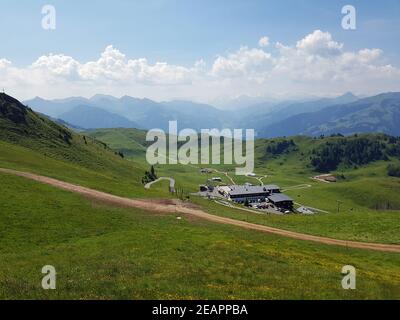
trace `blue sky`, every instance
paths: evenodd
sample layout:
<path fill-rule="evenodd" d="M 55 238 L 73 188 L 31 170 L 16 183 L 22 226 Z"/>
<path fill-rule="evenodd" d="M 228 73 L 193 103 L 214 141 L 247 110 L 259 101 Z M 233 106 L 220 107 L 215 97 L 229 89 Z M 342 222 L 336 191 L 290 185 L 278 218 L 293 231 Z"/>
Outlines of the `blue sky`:
<path fill-rule="evenodd" d="M 255 45 L 260 37 L 267 33 L 271 41 L 278 41 L 289 45 L 317 28 L 332 33 L 337 41 L 344 42 L 349 49 L 364 47 L 379 47 L 392 57 L 398 66 L 400 59 L 400 0 L 372 1 L 284 0 L 279 1 L 209 0 L 202 1 L 178 0 L 157 0 L 135 1 L 130 0 L 96 1 L 67 1 L 3 0 L 0 15 L 0 23 L 4 41 L 1 47 L 1 55 L 20 64 L 27 64 L 41 55 L 51 52 L 69 54 L 81 60 L 88 60 L 97 57 L 100 51 L 111 43 L 129 56 L 146 57 L 151 61 L 165 60 L 171 63 L 190 64 L 195 60 L 202 58 L 207 60 L 243 45 Z M 340 27 L 342 5 L 352 3 L 357 8 L 358 27 L 356 31 L 345 31 Z M 46 31 L 41 28 L 41 7 L 46 4 L 53 4 L 57 10 L 57 29 L 53 31 Z"/>
<path fill-rule="evenodd" d="M 2 0 L 2 9 L 0 13 L 0 29 L 3 33 L 0 57 L 11 61 L 13 66 L 22 68 L 28 66 L 42 56 L 52 53 L 70 56 L 81 63 L 97 60 L 107 46 L 111 44 L 130 59 L 147 58 L 149 65 L 160 61 L 189 68 L 197 61 L 201 59 L 208 64 L 213 64 L 218 55 L 226 56 L 238 50 L 241 46 L 256 47 L 261 36 L 267 36 L 271 44 L 268 51 L 273 54 L 276 49 L 274 45 L 277 41 L 285 45 L 295 46 L 298 41 L 317 30 L 328 32 L 336 42 L 343 43 L 346 51 L 356 51 L 366 48 L 380 48 L 384 53 L 381 58 L 382 63 L 390 63 L 393 67 L 400 68 L 400 0 L 372 1 L 292 0 L 271 1 L 207 0 L 200 1 L 164 0 L 131 1 L 127 0 L 99 1 L 19 0 Z M 341 8 L 347 4 L 353 4 L 357 10 L 357 31 L 344 31 L 341 26 Z M 46 4 L 54 5 L 57 11 L 57 28 L 53 32 L 41 29 L 41 7 Z"/>

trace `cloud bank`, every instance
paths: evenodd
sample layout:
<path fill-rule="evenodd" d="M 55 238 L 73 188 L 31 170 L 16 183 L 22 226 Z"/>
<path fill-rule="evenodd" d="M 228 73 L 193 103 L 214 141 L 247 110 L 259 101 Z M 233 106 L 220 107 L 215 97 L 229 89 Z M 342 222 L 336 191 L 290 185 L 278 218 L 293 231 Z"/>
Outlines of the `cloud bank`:
<path fill-rule="evenodd" d="M 98 93 L 112 94 L 117 96 L 126 94 L 141 97 L 147 97 L 159 100 L 178 98 L 187 98 L 203 101 L 208 101 L 222 97 L 233 97 L 241 95 L 283 97 L 314 95 L 339 94 L 349 90 L 359 94 L 372 94 L 380 92 L 400 90 L 400 70 L 387 63 L 383 51 L 378 48 L 363 48 L 355 52 L 345 50 L 345 45 L 334 40 L 330 33 L 317 30 L 291 45 L 286 45 L 279 42 L 272 46 L 268 37 L 261 38 L 257 47 L 241 46 L 238 51 L 216 56 L 214 60 L 208 63 L 202 60 L 194 62 L 192 66 L 173 65 L 166 62 L 151 63 L 145 58 L 131 59 L 111 45 L 107 46 L 96 61 L 81 62 L 65 54 L 50 54 L 40 57 L 30 65 L 25 67 L 17 67 L 9 60 L 0 56 L 0 81 L 7 91 L 24 100 L 37 95 L 49 98 L 63 97 L 77 95 L 89 96 Z"/>

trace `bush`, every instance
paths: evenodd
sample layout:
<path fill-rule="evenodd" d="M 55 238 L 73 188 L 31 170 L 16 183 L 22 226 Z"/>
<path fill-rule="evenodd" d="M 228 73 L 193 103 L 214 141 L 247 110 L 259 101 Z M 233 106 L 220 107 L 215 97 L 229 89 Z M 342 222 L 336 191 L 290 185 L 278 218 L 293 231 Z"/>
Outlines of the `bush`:
<path fill-rule="evenodd" d="M 146 184 L 153 181 L 157 180 L 157 178 L 158 178 L 153 165 L 152 167 L 151 165 L 150 171 L 145 171 L 145 175 L 142 179 L 142 183 L 145 184 Z"/>
<path fill-rule="evenodd" d="M 390 164 L 387 168 L 387 172 L 389 176 L 396 177 L 400 177 L 400 165 L 398 164 Z"/>

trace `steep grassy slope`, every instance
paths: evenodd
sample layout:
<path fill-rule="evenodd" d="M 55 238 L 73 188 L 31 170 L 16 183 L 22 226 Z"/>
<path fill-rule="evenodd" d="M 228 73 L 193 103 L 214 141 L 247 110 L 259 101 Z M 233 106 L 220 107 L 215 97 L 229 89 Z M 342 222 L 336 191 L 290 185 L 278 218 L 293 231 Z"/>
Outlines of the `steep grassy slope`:
<path fill-rule="evenodd" d="M 118 129 L 100 129 L 88 131 L 85 134 L 98 140 L 104 142 L 114 150 L 117 150 L 123 152 L 123 154 L 129 157 L 134 157 L 134 159 L 139 161 L 144 159 L 146 151 L 146 146 L 150 145 L 146 140 L 146 131 L 135 129 L 125 129 L 122 128 Z"/>
<path fill-rule="evenodd" d="M 0 166 L 10 168 L 29 171 L 49 176 L 70 182 L 121 195 L 139 197 L 156 195 L 156 191 L 144 192 L 141 179 L 148 166 L 142 163 L 137 163 L 123 159 L 113 151 L 104 143 L 87 136 L 77 134 L 64 127 L 53 122 L 47 118 L 39 115 L 27 108 L 11 97 L 1 94 L 0 99 Z"/>
<path fill-rule="evenodd" d="M 80 135 L 74 133 L 68 129 L 48 119 L 37 114 L 14 99 L 4 94 L 0 94 L 0 140 L 16 145 L 22 146 L 33 150 L 55 159 L 72 162 L 91 169 L 103 169 L 107 167 L 118 167 L 113 163 L 123 163 L 105 144 L 90 138 Z"/>
<path fill-rule="evenodd" d="M 183 217 L 180 221 L 173 215 L 154 215 L 134 209 L 114 208 L 93 202 L 73 194 L 18 177 L 0 174 L 0 225 L 8 225 L 0 231 L 0 299 L 18 298 L 71 299 L 240 299 L 400 299 L 399 255 L 340 248 L 299 241 Z M 357 268 L 357 290 L 343 290 L 341 286 L 341 268 L 349 263 Z M 41 267 L 52 264 L 57 270 L 57 289 L 45 291 L 41 287 Z"/>

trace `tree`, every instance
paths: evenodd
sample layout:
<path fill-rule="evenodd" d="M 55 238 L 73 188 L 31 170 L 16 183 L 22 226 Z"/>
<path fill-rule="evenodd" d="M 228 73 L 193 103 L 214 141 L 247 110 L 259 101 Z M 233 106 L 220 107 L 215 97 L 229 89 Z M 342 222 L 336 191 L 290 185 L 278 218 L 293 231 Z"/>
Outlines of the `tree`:
<path fill-rule="evenodd" d="M 143 181 L 146 183 L 151 182 L 157 180 L 157 176 L 155 170 L 153 166 L 151 166 L 150 171 L 145 171 L 145 176 L 143 177 Z"/>
<path fill-rule="evenodd" d="M 154 167 L 152 164 L 150 172 L 152 177 L 156 178 L 157 177 L 155 171 Z"/>
<path fill-rule="evenodd" d="M 327 141 L 322 145 L 312 151 L 311 163 L 317 171 L 324 172 L 328 172 L 336 169 L 340 164 L 351 165 L 364 165 L 374 161 L 387 159 L 386 151 L 386 145 L 378 137 L 354 136 L 349 138 L 341 138 L 331 141 Z"/>
<path fill-rule="evenodd" d="M 266 149 L 266 152 L 275 156 L 276 155 L 280 155 L 285 153 L 289 153 L 297 150 L 297 147 L 293 139 L 289 140 L 284 140 L 276 141 L 272 140 L 269 144 Z"/>
<path fill-rule="evenodd" d="M 400 177 L 400 164 L 390 164 L 387 168 L 388 175 L 394 177 Z"/>

